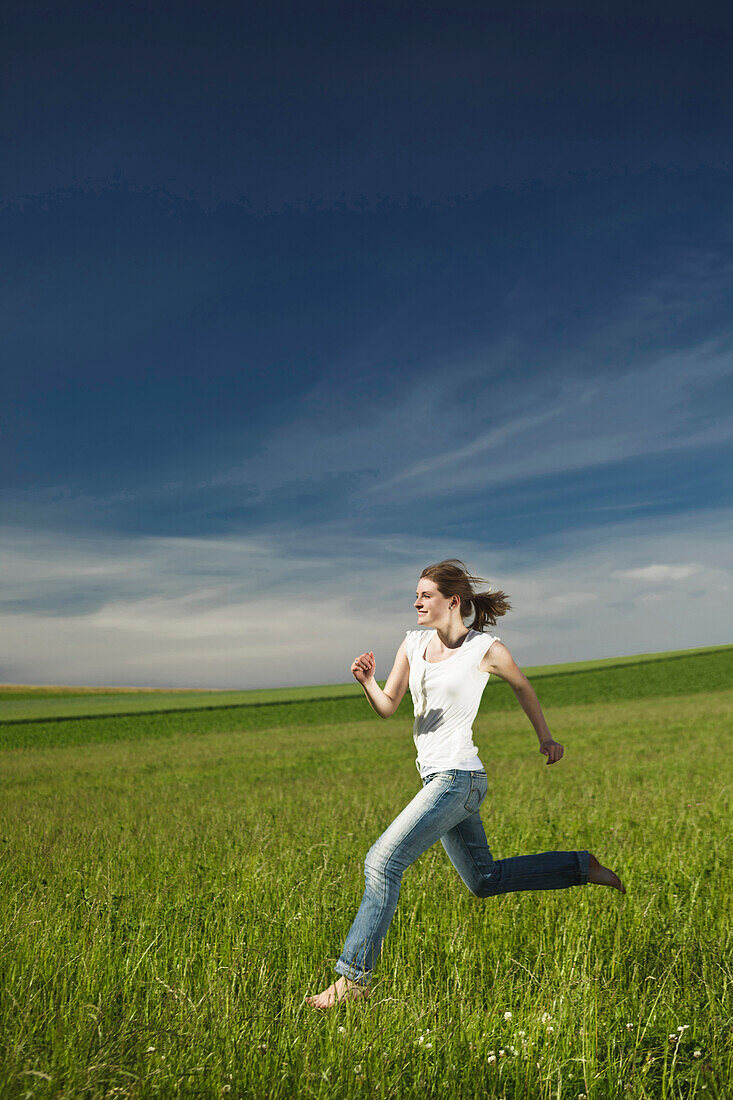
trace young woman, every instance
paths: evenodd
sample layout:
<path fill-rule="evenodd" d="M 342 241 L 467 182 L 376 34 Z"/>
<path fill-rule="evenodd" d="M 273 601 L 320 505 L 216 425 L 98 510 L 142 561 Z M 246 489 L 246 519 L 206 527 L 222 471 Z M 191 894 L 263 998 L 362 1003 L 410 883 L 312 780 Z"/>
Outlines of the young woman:
<path fill-rule="evenodd" d="M 397 904 L 402 876 L 406 868 L 439 839 L 449 858 L 471 893 L 481 898 L 514 891 L 560 889 L 593 883 L 611 886 L 625 894 L 621 880 L 587 851 L 550 852 L 493 860 L 478 810 L 487 792 L 487 778 L 473 742 L 472 727 L 484 689 L 492 672 L 508 682 L 537 733 L 540 751 L 551 765 L 563 758 L 563 746 L 553 740 L 534 691 L 500 639 L 482 631 L 485 624 L 493 625 L 510 607 L 504 592 L 475 592 L 473 586 L 481 579 L 470 575 L 463 562 L 453 559 L 427 567 L 420 576 L 415 603 L 420 630 L 407 631 L 383 691 L 376 682 L 374 653 L 363 653 L 350 667 L 375 712 L 385 719 L 395 713 L 409 685 L 414 704 L 416 764 L 424 786 L 369 850 L 365 863 L 366 887 L 360 907 L 335 968 L 340 977 L 328 989 L 306 1000 L 313 1008 L 330 1008 L 342 1000 L 367 996 L 372 973 Z M 473 619 L 470 630 L 463 623 L 472 613 Z"/>

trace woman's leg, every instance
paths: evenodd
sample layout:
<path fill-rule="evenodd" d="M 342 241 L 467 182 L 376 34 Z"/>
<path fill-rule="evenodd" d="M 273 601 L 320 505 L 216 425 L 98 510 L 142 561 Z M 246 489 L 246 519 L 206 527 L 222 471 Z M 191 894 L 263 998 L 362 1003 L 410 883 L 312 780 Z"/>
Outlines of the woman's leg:
<path fill-rule="evenodd" d="M 496 860 L 492 857 L 478 809 L 486 793 L 487 783 L 484 772 L 470 773 L 473 782 L 467 806 L 475 811 L 458 823 L 441 837 L 441 841 L 451 861 L 469 890 L 480 898 L 516 891 L 561 889 L 588 883 L 590 854 L 586 851 L 559 852 L 555 851 Z"/>
<path fill-rule="evenodd" d="M 397 905 L 402 876 L 408 866 L 465 816 L 466 778 L 469 772 L 447 771 L 431 775 L 423 788 L 391 824 L 368 852 L 365 862 L 365 890 L 360 907 L 336 966 L 337 972 L 361 984 L 368 984 L 383 941 Z"/>
<path fill-rule="evenodd" d="M 367 988 L 385 936 L 397 906 L 402 876 L 406 868 L 466 815 L 466 802 L 471 773 L 456 770 L 436 773 L 427 779 L 424 786 L 369 850 L 365 862 L 365 893 L 335 969 L 345 979 L 319 996 L 308 1000 L 316 1007 L 329 1007 L 346 987 L 346 983 Z"/>
<path fill-rule="evenodd" d="M 489 849 L 480 814 L 476 812 L 447 832 L 441 839 L 448 856 L 469 890 L 480 898 L 516 891 L 561 889 L 587 884 L 590 854 L 586 851 L 554 851 L 494 860 Z"/>

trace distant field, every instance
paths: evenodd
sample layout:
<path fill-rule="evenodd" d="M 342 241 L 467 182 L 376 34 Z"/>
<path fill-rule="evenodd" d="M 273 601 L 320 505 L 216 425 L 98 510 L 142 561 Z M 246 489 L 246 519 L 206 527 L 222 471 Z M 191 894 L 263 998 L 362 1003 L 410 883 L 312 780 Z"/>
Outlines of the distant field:
<path fill-rule="evenodd" d="M 309 701 L 321 698 L 343 698 L 364 696 L 360 687 L 354 680 L 352 684 L 328 685 L 305 688 L 268 689 L 241 691 L 152 691 L 144 689 L 98 692 L 92 692 L 82 689 L 48 693 L 21 694 L 14 691 L 0 691 L 0 721 L 27 720 L 61 717 L 81 717 L 110 714 L 127 714 L 193 710 L 240 706 L 253 706 L 279 702 Z"/>
<path fill-rule="evenodd" d="M 39 700 L 52 707 L 52 715 L 42 713 L 33 718 L 17 712 L 5 716 L 12 703 L 3 704 L 4 721 L 0 721 L 0 748 L 77 744 L 170 736 L 174 733 L 275 728 L 282 726 L 304 726 L 372 720 L 374 715 L 365 699 L 360 685 L 340 685 L 344 694 L 327 694 L 331 689 L 324 687 L 310 689 L 310 695 L 303 700 L 304 689 L 243 693 L 219 693 L 209 705 L 196 696 L 197 706 L 171 706 L 171 695 L 180 703 L 181 693 L 155 696 L 160 705 L 156 713 L 147 707 L 148 695 L 100 699 L 116 710 L 83 716 L 60 715 L 56 709 L 68 704 L 66 697 Z M 662 696 L 685 695 L 724 689 L 733 685 L 733 645 L 626 664 L 616 661 L 586 669 L 575 667 L 570 672 L 537 670 L 531 676 L 543 707 Z M 491 680 L 483 699 L 480 714 L 516 708 L 517 704 L 511 689 L 503 681 Z M 400 716 L 408 716 L 413 706 L 408 692 L 398 712 Z M 290 692 L 301 693 L 301 698 L 287 699 Z M 238 696 L 236 701 L 223 703 L 233 695 Z"/>
<path fill-rule="evenodd" d="M 323 700 L 364 699 L 361 687 L 353 681 L 343 684 L 240 691 L 166 691 L 158 689 L 135 689 L 52 687 L 21 685 L 0 685 L 0 723 L 60 718 L 149 713 L 181 712 L 189 710 L 264 705 Z M 580 690 L 585 674 L 681 658 L 722 656 L 719 667 L 725 668 L 725 654 L 733 655 L 733 646 L 609 658 L 603 660 L 532 667 L 524 670 L 533 681 L 553 677 L 574 675 L 573 690 Z M 664 676 L 665 682 L 677 673 L 684 677 L 686 673 L 674 664 Z M 498 681 L 491 681 L 490 688 L 503 687 Z M 595 689 L 596 679 L 588 681 L 591 691 Z M 620 686 L 625 676 L 616 675 Z M 660 679 L 651 672 L 655 683 Z"/>
<path fill-rule="evenodd" d="M 327 984 L 361 896 L 365 851 L 418 788 L 408 704 L 389 722 L 376 718 L 361 695 L 294 702 L 281 698 L 227 709 L 2 724 L 0 738 L 0 1097 L 244 1097 L 258 1100 L 396 1098 L 525 1100 L 729 1099 L 733 1068 L 731 816 L 733 781 L 733 646 L 698 653 L 532 675 L 552 729 L 567 748 L 562 763 L 545 768 L 530 726 L 506 685 L 491 686 L 476 722 L 476 738 L 490 781 L 481 812 L 495 856 L 558 848 L 589 848 L 624 875 L 627 897 L 596 887 L 478 900 L 469 895 L 437 845 L 408 870 L 370 1001 L 321 1015 L 305 1007 L 302 996 Z"/>

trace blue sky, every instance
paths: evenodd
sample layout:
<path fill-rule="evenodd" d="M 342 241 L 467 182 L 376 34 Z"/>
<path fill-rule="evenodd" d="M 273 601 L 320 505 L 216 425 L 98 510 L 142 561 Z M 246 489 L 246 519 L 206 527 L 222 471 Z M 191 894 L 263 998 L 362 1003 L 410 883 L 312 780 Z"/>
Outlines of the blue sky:
<path fill-rule="evenodd" d="M 727 54 L 731 17 L 698 4 L 583 5 L 571 3 L 496 5 L 371 3 L 298 5 L 75 4 L 12 6 L 4 47 L 6 156 L 1 178 L 5 368 L 0 430 L 3 573 L 0 681 L 240 687 L 346 680 L 354 654 L 373 648 L 384 676 L 404 630 L 413 626 L 412 593 L 423 565 L 456 554 L 514 599 L 500 632 L 521 665 L 727 642 L 730 617 L 730 400 L 733 286 L 733 92 Z"/>

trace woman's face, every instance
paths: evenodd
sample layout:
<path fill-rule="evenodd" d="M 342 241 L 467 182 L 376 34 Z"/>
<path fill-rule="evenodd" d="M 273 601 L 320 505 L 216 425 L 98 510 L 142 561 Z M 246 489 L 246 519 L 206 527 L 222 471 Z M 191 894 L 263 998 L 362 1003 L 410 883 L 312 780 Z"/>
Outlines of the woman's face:
<path fill-rule="evenodd" d="M 418 625 L 434 626 L 450 619 L 450 604 L 456 602 L 456 597 L 448 598 L 442 595 L 434 581 L 424 577 L 419 580 L 416 592 L 416 598 L 414 606 L 418 614 Z"/>

